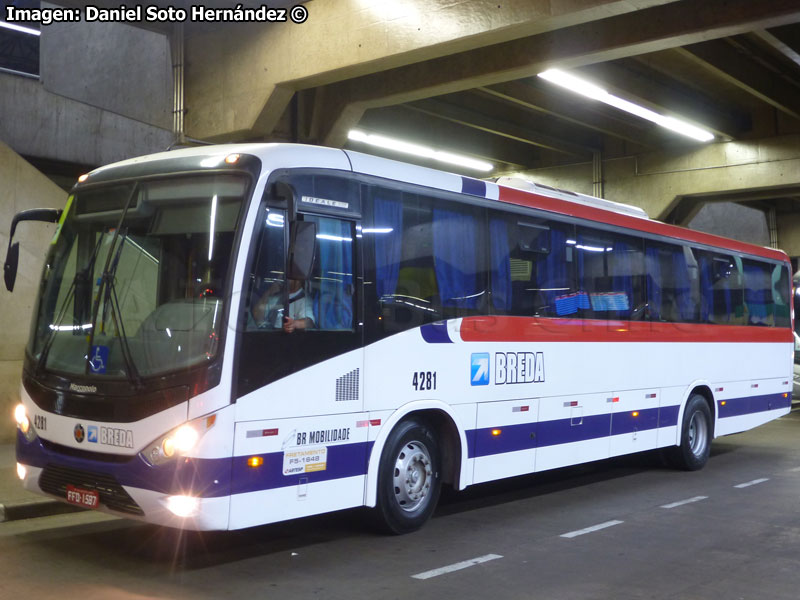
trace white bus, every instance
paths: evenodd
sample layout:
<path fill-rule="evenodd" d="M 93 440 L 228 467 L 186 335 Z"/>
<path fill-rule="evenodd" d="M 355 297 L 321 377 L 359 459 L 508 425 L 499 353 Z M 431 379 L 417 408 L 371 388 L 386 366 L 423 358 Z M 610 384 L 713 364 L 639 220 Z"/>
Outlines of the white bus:
<path fill-rule="evenodd" d="M 431 516 L 444 483 L 460 490 L 472 484 L 659 448 L 681 469 L 700 469 L 708 459 L 712 438 L 749 429 L 788 413 L 791 404 L 793 343 L 790 263 L 785 253 L 655 222 L 638 209 L 529 183 L 524 190 L 343 150 L 284 144 L 249 144 L 186 149 L 139 158 L 95 170 L 74 186 L 65 209 L 19 213 L 12 224 L 33 219 L 57 222 L 36 302 L 16 417 L 18 473 L 27 489 L 68 502 L 161 525 L 198 530 L 237 529 L 357 506 L 369 506 L 388 530 L 400 533 L 416 530 Z M 10 243 L 5 282 L 13 288 L 17 251 Z"/>

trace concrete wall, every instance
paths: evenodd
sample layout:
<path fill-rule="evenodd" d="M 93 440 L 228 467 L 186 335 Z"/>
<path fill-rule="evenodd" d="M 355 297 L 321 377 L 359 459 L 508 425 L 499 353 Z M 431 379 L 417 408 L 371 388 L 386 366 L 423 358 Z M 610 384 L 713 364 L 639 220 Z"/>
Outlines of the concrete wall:
<path fill-rule="evenodd" d="M 172 75 L 168 36 L 120 23 L 79 22 L 75 23 L 57 23 L 42 28 L 40 52 L 40 75 L 46 91 L 135 120 L 165 129 L 172 129 Z M 54 6 L 43 2 L 42 6 Z"/>
<path fill-rule="evenodd" d="M 67 98 L 47 91 L 41 82 L 34 79 L 0 73 L 0 140 L 20 154 L 87 165 L 101 165 L 139 155 L 165 150 L 173 140 L 171 130 L 157 127 Z"/>
<path fill-rule="evenodd" d="M 762 246 L 769 246 L 770 242 L 766 214 L 760 210 L 729 202 L 706 203 L 688 225 L 690 229 L 727 237 Z"/>
<path fill-rule="evenodd" d="M 14 428 L 11 415 L 14 407 L 19 400 L 19 389 L 24 349 L 28 337 L 30 320 L 43 263 L 44 256 L 55 229 L 55 224 L 31 222 L 19 224 L 14 240 L 20 242 L 20 257 L 18 274 L 13 294 L 9 293 L 2 284 L 0 291 L 0 329 L 3 333 L 3 342 L 0 346 L 0 444 L 14 440 Z M 0 250 L 4 262 L 8 242 L 9 226 L 14 214 L 29 208 L 52 207 L 60 208 L 65 205 L 67 194 L 39 172 L 6 145 L 0 142 L 0 236 Z"/>

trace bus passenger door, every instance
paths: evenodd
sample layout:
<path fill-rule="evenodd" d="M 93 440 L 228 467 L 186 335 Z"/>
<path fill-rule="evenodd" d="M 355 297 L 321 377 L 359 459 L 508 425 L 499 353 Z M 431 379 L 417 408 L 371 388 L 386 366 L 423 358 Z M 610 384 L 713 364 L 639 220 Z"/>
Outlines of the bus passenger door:
<path fill-rule="evenodd" d="M 610 457 L 657 448 L 660 393 L 659 389 L 641 389 L 614 393 L 611 398 L 612 410 Z"/>

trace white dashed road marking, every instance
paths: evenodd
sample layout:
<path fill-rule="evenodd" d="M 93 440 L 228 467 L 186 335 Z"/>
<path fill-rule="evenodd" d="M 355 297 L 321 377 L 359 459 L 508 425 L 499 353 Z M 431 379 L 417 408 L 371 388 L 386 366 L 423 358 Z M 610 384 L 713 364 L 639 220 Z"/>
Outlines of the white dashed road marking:
<path fill-rule="evenodd" d="M 707 496 L 697 496 L 695 497 L 663 505 L 660 507 L 666 509 L 670 509 L 674 508 L 688 504 L 704 500 L 708 498 Z"/>
<path fill-rule="evenodd" d="M 617 520 L 612 520 L 593 526 L 584 529 L 571 532 L 563 534 L 559 537 L 572 538 L 576 537 L 597 531 L 623 523 L 623 521 Z"/>
<path fill-rule="evenodd" d="M 736 485 L 734 487 L 739 489 L 748 487 L 759 484 L 770 480 L 767 478 L 760 478 L 762 479 L 757 479 L 747 482 Z"/>
<path fill-rule="evenodd" d="M 483 556 L 450 565 L 436 569 L 413 575 L 412 578 L 423 580 L 438 576 L 444 574 L 460 570 L 482 563 L 497 559 L 504 558 L 500 555 L 494 554 L 488 554 Z"/>

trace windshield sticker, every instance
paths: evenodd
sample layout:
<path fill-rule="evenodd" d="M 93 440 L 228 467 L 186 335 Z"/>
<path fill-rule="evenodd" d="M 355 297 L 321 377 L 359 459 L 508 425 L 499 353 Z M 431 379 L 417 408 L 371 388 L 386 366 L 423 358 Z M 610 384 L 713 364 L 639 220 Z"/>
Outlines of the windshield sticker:
<path fill-rule="evenodd" d="M 91 351 L 91 358 L 89 362 L 89 366 L 92 373 L 99 374 L 105 374 L 109 353 L 109 346 L 93 345 Z"/>
<path fill-rule="evenodd" d="M 325 471 L 327 467 L 327 447 L 304 448 L 293 448 L 284 452 L 283 469 L 283 475 L 285 476 L 322 471 Z"/>

